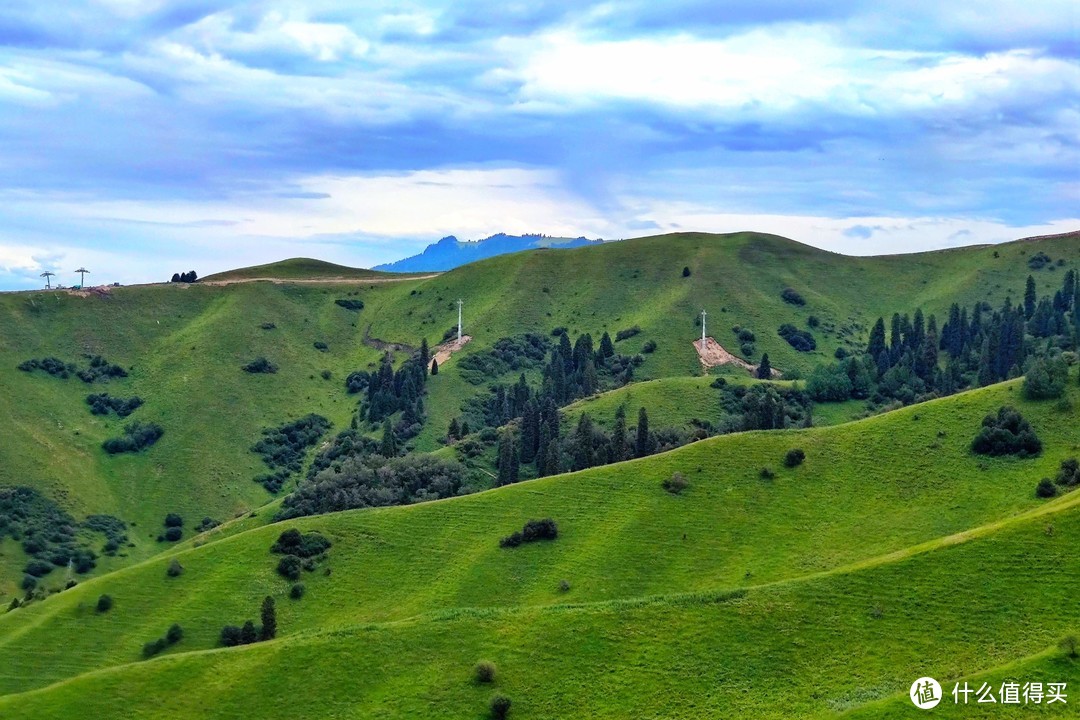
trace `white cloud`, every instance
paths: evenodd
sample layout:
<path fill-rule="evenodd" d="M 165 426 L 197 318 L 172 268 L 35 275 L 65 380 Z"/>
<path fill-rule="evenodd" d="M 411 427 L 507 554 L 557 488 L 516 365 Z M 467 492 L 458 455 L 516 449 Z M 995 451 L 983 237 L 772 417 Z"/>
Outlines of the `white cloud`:
<path fill-rule="evenodd" d="M 977 56 L 924 52 L 883 50 L 846 45 L 821 27 L 801 26 L 754 31 L 722 39 L 702 39 L 687 35 L 596 42 L 571 31 L 554 32 L 537 40 L 516 74 L 522 84 L 521 95 L 527 102 L 593 104 L 616 98 L 688 108 L 710 109 L 738 115 L 779 117 L 801 105 L 828 106 L 830 111 L 861 115 L 964 105 L 985 100 L 992 104 L 1015 97 L 1052 96 L 1067 92 L 1080 92 L 1080 64 L 1020 50 Z"/>

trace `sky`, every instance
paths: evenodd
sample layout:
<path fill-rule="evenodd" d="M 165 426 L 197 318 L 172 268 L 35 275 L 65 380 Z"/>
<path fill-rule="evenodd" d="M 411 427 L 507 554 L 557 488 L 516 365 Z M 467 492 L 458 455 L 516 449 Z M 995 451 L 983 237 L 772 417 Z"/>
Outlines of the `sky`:
<path fill-rule="evenodd" d="M 445 235 L 474 240 L 499 232 L 615 239 L 678 231 L 767 231 L 848 255 L 910 252 L 1080 229 L 1080 4 L 1073 0 L 983 0 L 979 3 L 761 0 L 751 3 L 690 0 L 445 2 L 293 0 L 5 0 L 0 6 L 0 289 L 38 288 L 47 269 L 68 285 L 81 265 L 93 271 L 87 282 L 149 282 L 194 268 L 199 274 L 302 255 L 365 267 L 411 255 Z"/>

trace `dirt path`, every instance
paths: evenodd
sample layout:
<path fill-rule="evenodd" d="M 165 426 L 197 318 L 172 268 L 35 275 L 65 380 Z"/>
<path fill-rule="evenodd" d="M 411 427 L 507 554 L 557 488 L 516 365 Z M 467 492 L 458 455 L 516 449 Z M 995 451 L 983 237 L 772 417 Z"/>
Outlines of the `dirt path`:
<path fill-rule="evenodd" d="M 468 335 L 463 335 L 460 341 L 456 339 L 447 342 L 437 346 L 433 355 L 433 359 L 441 366 L 451 357 L 453 353 L 460 351 L 472 338 Z"/>
<path fill-rule="evenodd" d="M 734 365 L 756 374 L 758 367 L 730 353 L 711 337 L 706 337 L 704 349 L 701 340 L 694 341 L 693 345 L 705 370 L 718 366 L 728 364 Z M 782 375 L 774 367 L 771 371 L 771 377 L 777 378 Z"/>
<path fill-rule="evenodd" d="M 296 278 L 298 279 L 268 277 L 227 279 L 221 280 L 200 280 L 197 284 L 216 286 L 252 282 L 270 282 L 276 284 L 376 284 L 407 281 L 408 280 L 423 280 L 437 277 L 441 272 L 423 275 L 410 275 L 399 277 L 360 278 L 350 277 Z"/>

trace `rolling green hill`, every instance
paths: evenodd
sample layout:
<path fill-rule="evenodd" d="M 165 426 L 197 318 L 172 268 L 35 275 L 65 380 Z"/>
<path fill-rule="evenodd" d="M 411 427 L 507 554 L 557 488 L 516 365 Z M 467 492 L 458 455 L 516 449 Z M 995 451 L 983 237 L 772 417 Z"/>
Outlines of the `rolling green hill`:
<path fill-rule="evenodd" d="M 1080 398 L 1074 379 L 1068 401 L 1023 402 L 1014 381 L 836 427 L 730 435 L 708 440 L 662 455 L 434 503 L 318 516 L 254 529 L 118 571 L 0 617 L 0 691 L 0 711 L 53 718 L 81 710 L 102 717 L 229 716 L 304 717 L 482 717 L 491 691 L 470 679 L 474 663 L 487 658 L 499 666 L 497 689 L 512 697 L 519 717 L 563 718 L 587 707 L 589 717 L 825 717 L 883 706 L 903 717 L 908 707 L 888 703 L 922 673 L 944 680 L 987 672 L 1029 656 L 1034 666 L 1054 669 L 1054 681 L 1076 678 L 1076 668 L 1042 654 L 1080 623 L 1072 578 L 1079 569 L 1080 495 L 1037 501 L 1032 487 L 1080 446 L 1072 409 Z M 1034 460 L 974 457 L 967 448 L 982 417 L 1003 404 L 1017 405 L 1044 440 L 1045 452 Z M 334 543 L 324 564 L 304 577 L 306 596 L 291 601 L 268 547 L 287 526 L 323 532 Z M 259 600 L 268 593 L 279 601 L 279 640 L 242 648 L 213 650 L 221 625 L 257 617 Z M 497 540 L 532 517 L 555 517 L 561 536 L 552 542 L 504 550 Z M 170 656 L 140 663 L 139 649 L 177 621 L 186 635 Z M 682 495 L 665 494 L 659 482 L 679 470 L 691 483 Z M 782 469 L 780 459 L 792 446 L 806 449 L 807 461 L 796 469 Z M 108 614 L 92 610 L 102 592 L 116 600 Z M 164 572 L 172 557 L 185 568 L 178 578 Z M 767 464 L 777 470 L 772 480 L 758 473 Z"/>
<path fill-rule="evenodd" d="M 350 267 L 310 258 L 293 258 L 286 260 L 267 264 L 236 269 L 210 275 L 202 279 L 205 282 L 232 282 L 263 279 L 272 280 L 366 280 L 378 278 L 395 278 L 395 274 Z"/>
<path fill-rule="evenodd" d="M 37 487 L 78 519 L 92 513 L 110 513 L 129 523 L 131 546 L 99 563 L 103 571 L 126 565 L 166 549 L 156 541 L 165 513 L 179 512 L 189 528 L 205 516 L 221 521 L 247 513 L 273 498 L 251 479 L 267 470 L 250 448 L 267 429 L 316 411 L 333 422 L 333 433 L 348 426 L 357 402 L 342 386 L 349 371 L 376 368 L 382 341 L 417 345 L 422 337 L 434 346 L 456 319 L 456 299 L 464 298 L 466 330 L 474 339 L 429 382 L 426 426 L 413 442 L 417 450 L 435 450 L 465 400 L 487 390 L 467 382 L 455 368 L 462 356 L 485 351 L 500 337 L 561 327 L 594 335 L 638 325 L 642 333 L 615 345 L 618 353 L 635 354 L 647 340 L 658 344 L 637 371 L 637 379 L 689 378 L 702 373 L 691 342 L 699 333 L 694 321 L 702 306 L 709 310 L 709 334 L 737 353 L 734 325 L 754 331 L 756 353 L 769 352 L 775 368 L 804 371 L 830 358 L 838 346 L 861 346 L 875 317 L 922 308 L 941 315 L 950 303 L 1018 297 L 1030 272 L 1044 294 L 1060 284 L 1060 261 L 1073 268 L 1080 259 L 1080 236 L 902 256 L 855 259 L 821 251 L 775 236 L 744 233 L 730 235 L 683 234 L 639 239 L 559 252 L 540 250 L 495 258 L 433 277 L 384 277 L 317 283 L 172 284 L 124 288 L 84 296 L 62 291 L 0 294 L 0 414 L 9 419 L 5 442 L 0 444 L 0 484 Z M 106 456 L 100 443 L 121 433 L 128 420 L 90 414 L 84 397 L 99 391 L 146 401 L 129 419 L 160 423 L 165 435 L 150 449 L 135 455 Z M 24 360 L 49 356 L 84 365 L 86 354 L 97 354 L 129 370 L 128 378 L 90 385 L 15 369 Z M 298 260 L 239 272 L 242 277 L 312 278 L 345 272 L 331 264 Z M 0 542 L 0 602 L 14 595 L 25 559 L 12 541 Z M 775 333 L 785 321 L 805 327 L 810 314 L 819 319 L 817 352 L 799 354 Z M 276 374 L 248 374 L 240 367 L 262 356 L 280 368 Z M 858 407 L 836 407 L 819 414 L 819 421 L 845 421 L 858 413 Z M 1028 269 L 1027 258 L 1043 251 L 1055 261 L 1039 272 Z M 779 293 L 790 286 L 807 298 L 805 307 L 784 303 Z M 363 301 L 363 310 L 349 310 L 334 303 L 338 300 Z"/>

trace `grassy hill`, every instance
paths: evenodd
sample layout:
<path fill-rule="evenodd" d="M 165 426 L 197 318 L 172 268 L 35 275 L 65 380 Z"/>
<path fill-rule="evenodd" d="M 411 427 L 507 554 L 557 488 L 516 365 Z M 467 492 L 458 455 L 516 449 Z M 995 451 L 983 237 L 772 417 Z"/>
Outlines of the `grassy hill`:
<path fill-rule="evenodd" d="M 488 350 L 500 337 L 567 326 L 572 333 L 614 331 L 638 325 L 642 333 L 615 345 L 619 353 L 634 354 L 650 339 L 658 346 L 636 373 L 639 380 L 678 378 L 689 387 L 702 372 L 691 343 L 699 331 L 694 322 L 702 306 L 709 310 L 709 333 L 736 353 L 735 324 L 753 330 L 756 352 L 768 352 L 775 368 L 805 371 L 830 358 L 837 346 L 860 346 L 876 316 L 921 307 L 940 316 L 950 303 L 1018 297 L 1028 273 L 1034 274 L 1041 293 L 1058 286 L 1063 271 L 1056 262 L 1075 267 L 1080 256 L 1080 236 L 902 256 L 855 259 L 821 251 L 775 236 L 744 233 L 731 235 L 684 234 L 645 238 L 559 252 L 540 250 L 495 258 L 430 278 L 362 275 L 348 282 L 299 283 L 175 284 L 112 289 L 108 294 L 83 297 L 62 291 L 0 294 L 0 414 L 9 419 L 0 453 L 0 485 L 36 486 L 79 520 L 91 513 L 111 513 L 129 523 L 132 546 L 101 562 L 102 571 L 130 564 L 166 549 L 156 541 L 165 513 L 181 513 L 189 528 L 205 516 L 222 521 L 247 513 L 273 498 L 251 479 L 267 470 L 250 448 L 266 429 L 316 411 L 333 422 L 333 432 L 348 427 L 357 399 L 344 393 L 343 378 L 354 369 L 373 369 L 382 352 L 377 341 L 436 344 L 456 319 L 456 299 L 465 299 L 465 324 L 474 340 L 429 382 L 428 422 L 414 443 L 417 450 L 434 450 L 466 399 L 487 391 L 466 381 L 455 367 L 463 356 Z M 106 456 L 100 443 L 121 433 L 128 420 L 91 415 L 84 398 L 97 392 L 140 397 L 146 402 L 131 418 L 159 423 L 165 434 L 153 448 L 136 455 Z M 99 354 L 129 370 L 129 378 L 91 385 L 15 369 L 23 360 L 51 356 L 85 365 L 85 354 Z M 341 267 L 315 261 L 295 260 L 224 276 L 292 279 L 342 277 Z M 816 353 L 798 353 L 775 334 L 780 323 L 806 324 L 810 314 L 819 318 Z M 14 595 L 25 558 L 13 542 L 0 542 L 0 602 Z M 263 356 L 280 368 L 275 375 L 248 374 L 240 367 Z M 858 407 L 837 407 L 817 416 L 819 421 L 845 421 L 858 413 Z M 625 391 L 672 408 L 675 395 L 662 399 L 643 384 Z M 1029 270 L 1026 259 L 1043 251 L 1055 261 L 1040 272 Z M 806 306 L 789 305 L 779 297 L 787 286 L 806 297 Z M 363 301 L 362 310 L 343 309 L 336 300 Z"/>
<path fill-rule="evenodd" d="M 231 282 L 264 279 L 289 280 L 362 280 L 377 278 L 394 277 L 394 274 L 359 268 L 354 268 L 311 258 L 293 258 L 282 261 L 232 270 L 210 275 L 201 279 L 205 282 Z"/>
<path fill-rule="evenodd" d="M 1052 681 L 1075 679 L 1078 670 L 1045 653 L 1080 622 L 1072 579 L 1080 568 L 1080 494 L 1047 501 L 1034 498 L 1033 485 L 1080 446 L 1072 409 L 1080 398 L 1074 379 L 1068 405 L 1022 401 L 1015 381 L 836 427 L 723 436 L 646 459 L 506 487 L 480 494 L 414 506 L 340 513 L 256 528 L 111 573 L 0 618 L 0 691 L 14 694 L 0 699 L 0 712 L 47 717 L 69 716 L 78 709 L 98 717 L 233 716 L 482 717 L 492 690 L 471 680 L 473 664 L 488 658 L 500 669 L 496 689 L 513 697 L 516 717 L 563 718 L 587 708 L 589 717 L 834 717 L 843 712 L 884 710 L 904 717 L 908 708 L 891 700 L 923 673 L 945 680 L 989 671 L 1024 658 L 1060 673 Z M 967 447 L 982 417 L 1005 403 L 1019 407 L 1044 441 L 1045 452 L 1034 460 L 973 457 Z M 286 526 L 321 531 L 334 541 L 324 568 L 305 574 L 305 598 L 291 601 L 268 547 Z M 267 593 L 278 598 L 280 639 L 238 649 L 213 649 L 220 626 L 257 617 L 259 600 Z M 497 540 L 531 517 L 555 517 L 561 536 L 553 542 L 504 550 Z M 170 656 L 139 663 L 139 649 L 174 621 L 185 627 L 185 638 Z M 660 481 L 676 470 L 687 476 L 691 486 L 678 497 L 662 491 Z M 806 449 L 806 463 L 784 470 L 779 461 L 791 446 Z M 112 611 L 98 615 L 92 607 L 102 592 L 116 599 Z M 171 557 L 185 568 L 178 578 L 164 572 Z M 777 470 L 772 480 L 759 475 L 763 465 Z"/>

